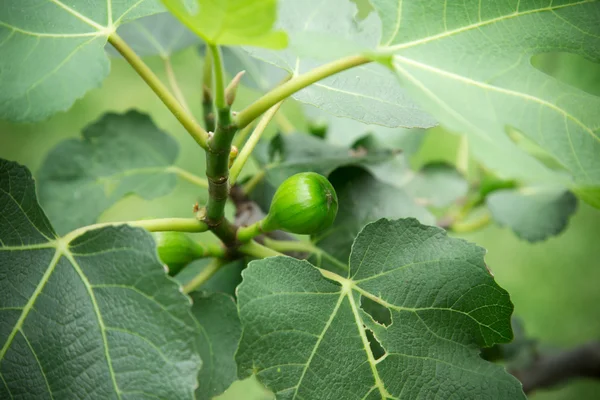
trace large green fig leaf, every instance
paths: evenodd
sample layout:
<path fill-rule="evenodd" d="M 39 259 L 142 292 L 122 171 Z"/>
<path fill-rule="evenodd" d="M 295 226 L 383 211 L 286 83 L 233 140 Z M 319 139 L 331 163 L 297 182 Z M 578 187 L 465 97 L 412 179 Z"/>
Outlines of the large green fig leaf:
<path fill-rule="evenodd" d="M 501 225 L 507 226 L 514 231 L 516 235 L 523 239 L 533 242 L 544 240 L 551 236 L 558 234 L 566 228 L 569 219 L 577 209 L 577 198 L 569 191 L 561 187 L 546 187 L 541 186 L 515 189 L 498 190 L 492 193 L 486 198 L 486 202 L 494 219 Z"/>
<path fill-rule="evenodd" d="M 193 302 L 192 312 L 201 327 L 202 331 L 200 353 L 203 361 L 203 365 L 198 378 L 200 385 L 196 391 L 196 400 L 209 400 L 222 393 L 237 379 L 237 367 L 234 357 L 241 334 L 241 327 L 235 302 L 231 296 L 221 293 L 206 294 L 194 291 L 191 295 Z"/>
<path fill-rule="evenodd" d="M 382 21 L 382 37 L 378 51 L 391 57 L 389 64 L 398 76 L 400 83 L 416 101 L 448 128 L 468 135 L 473 150 L 487 166 L 512 176 L 549 177 L 538 162 L 518 149 L 506 133 L 507 127 L 518 130 L 555 158 L 570 171 L 578 186 L 600 186 L 600 129 L 599 98 L 551 77 L 532 66 L 531 58 L 536 54 L 557 51 L 577 53 L 595 62 L 600 61 L 600 2 L 593 0 L 570 0 L 560 1 L 516 0 L 507 2 L 468 0 L 458 2 L 429 0 L 417 2 L 396 0 L 371 0 Z M 549 178 L 557 180 L 559 176 L 555 174 Z"/>
<path fill-rule="evenodd" d="M 163 10 L 156 0 L 116 0 L 93 1 L 37 0 L 8 0 L 0 2 L 0 104 L 0 118 L 18 121 L 35 121 L 43 119 L 57 112 L 66 110 L 89 90 L 98 87 L 109 72 L 109 61 L 104 50 L 108 36 L 124 22 Z"/>
<path fill-rule="evenodd" d="M 132 398 L 160 398 L 193 399 L 201 362 L 198 353 L 199 328 L 192 316 L 189 299 L 180 292 L 178 284 L 167 276 L 157 257 L 153 238 L 143 230 L 126 226 L 112 226 L 58 237 L 37 202 L 34 183 L 29 171 L 16 163 L 0 160 L 0 377 L 0 398 L 54 399 L 83 398 L 121 399 Z"/>
<path fill-rule="evenodd" d="M 272 30 L 277 16 L 277 0 L 162 0 L 165 6 L 190 29 L 202 38 L 207 43 L 217 45 L 244 45 L 259 46 L 269 48 L 284 48 L 287 44 L 287 36 L 285 32 Z"/>
<path fill-rule="evenodd" d="M 172 166 L 177 157 L 178 145 L 173 138 L 156 127 L 148 116 L 131 110 L 125 114 L 106 114 L 101 119 L 85 128 L 81 139 L 68 139 L 58 144 L 48 155 L 39 172 L 39 186 L 40 202 L 59 233 L 65 233 L 82 226 L 94 223 L 104 211 L 128 194 L 135 193 L 147 199 L 151 199 L 167 194 L 175 187 L 177 167 Z"/>
<path fill-rule="evenodd" d="M 487 362 L 480 357 L 480 348 L 512 340 L 510 318 L 513 308 L 507 293 L 496 284 L 485 267 L 483 249 L 462 240 L 448 238 L 442 229 L 421 225 L 414 218 L 395 221 L 380 220 L 365 227 L 355 240 L 350 259 L 350 269 L 346 277 L 319 269 L 307 262 L 285 257 L 276 257 L 252 262 L 243 274 L 243 282 L 238 289 L 238 307 L 243 328 L 237 359 L 241 377 L 253 374 L 275 392 L 277 399 L 425 399 L 436 393 L 455 399 L 525 399 L 520 383 L 501 366 Z M 378 323 L 361 306 L 361 298 L 376 302 L 389 312 L 389 324 Z M 368 339 L 371 334 L 382 348 L 383 354 L 376 359 Z"/>
<path fill-rule="evenodd" d="M 261 49 L 247 48 L 251 55 L 282 68 L 295 75 L 308 71 L 321 64 L 324 53 L 330 58 L 338 57 L 346 53 L 355 53 L 377 46 L 380 34 L 380 24 L 374 14 L 359 24 L 354 21 L 357 7 L 348 0 L 302 0 L 281 0 L 277 26 L 288 32 L 290 39 L 290 49 L 275 52 Z M 392 74 L 386 68 L 376 64 L 371 64 L 352 69 L 316 83 L 294 94 L 294 98 L 302 102 L 314 105 L 334 115 L 387 126 L 428 127 L 435 125 L 436 121 L 416 105 L 397 84 Z M 307 48 L 312 51 L 324 50 L 318 54 L 306 55 Z M 330 44 L 327 40 L 341 39 Z"/>

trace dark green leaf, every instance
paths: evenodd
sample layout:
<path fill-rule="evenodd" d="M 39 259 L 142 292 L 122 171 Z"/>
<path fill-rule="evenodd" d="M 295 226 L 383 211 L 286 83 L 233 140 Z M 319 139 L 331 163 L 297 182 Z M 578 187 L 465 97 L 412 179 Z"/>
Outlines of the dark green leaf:
<path fill-rule="evenodd" d="M 147 199 L 151 199 L 169 193 L 176 185 L 176 176 L 172 166 L 177 156 L 178 146 L 174 139 L 156 127 L 149 117 L 133 110 L 125 114 L 106 114 L 100 120 L 85 128 L 82 139 L 70 139 L 58 144 L 49 154 L 39 173 L 39 184 L 40 202 L 59 233 L 65 233 L 76 228 L 96 222 L 97 218 L 107 209 L 128 194 L 134 193 Z"/>
<path fill-rule="evenodd" d="M 140 57 L 158 55 L 163 58 L 169 58 L 173 53 L 196 44 L 200 42 L 200 39 L 183 25 L 171 14 L 166 12 L 141 18 L 121 26 L 116 31 Z M 107 50 L 113 55 L 120 54 L 111 46 L 107 46 Z"/>
<path fill-rule="evenodd" d="M 0 92 L 0 118 L 21 121 L 34 121 L 43 119 L 57 112 L 66 110 L 89 90 L 98 87 L 109 72 L 109 62 L 104 50 L 108 36 L 124 22 L 163 10 L 155 0 L 138 0 L 70 2 L 55 0 L 0 1 L 0 80 L 2 88 Z"/>
<path fill-rule="evenodd" d="M 191 315 L 189 299 L 181 293 L 176 282 L 168 277 L 157 257 L 153 239 L 146 231 L 126 226 L 112 226 L 58 238 L 37 202 L 33 179 L 25 168 L 15 163 L 2 160 L 0 164 L 0 329 L 0 371 L 3 391 L 11 398 L 59 399 L 76 398 L 193 398 L 201 363 L 197 351 L 199 329 Z"/>
<path fill-rule="evenodd" d="M 569 191 L 559 187 L 529 187 L 520 189 L 496 191 L 489 195 L 486 200 L 493 217 L 499 224 L 507 226 L 513 230 L 518 237 L 532 242 L 541 241 L 558 234 L 566 227 L 568 220 L 577 209 L 577 198 Z"/>
<path fill-rule="evenodd" d="M 201 327 L 202 335 L 200 354 L 203 361 L 203 365 L 198 377 L 200 385 L 196 392 L 196 400 L 209 400 L 225 391 L 237 378 L 237 368 L 234 357 L 241 334 L 241 327 L 235 303 L 231 297 L 225 294 L 217 293 L 206 295 L 200 292 L 195 292 L 191 294 L 193 302 L 192 313 Z"/>
<path fill-rule="evenodd" d="M 479 348 L 511 341 L 510 317 L 513 308 L 507 293 L 497 285 L 487 271 L 483 259 L 484 249 L 461 240 L 448 238 L 442 229 L 420 225 L 414 218 L 395 221 L 381 220 L 366 226 L 355 241 L 350 261 L 350 270 L 347 278 L 316 268 L 307 262 L 285 257 L 270 258 L 250 263 L 238 292 L 238 305 L 243 331 L 237 357 L 240 376 L 255 375 L 274 391 L 278 399 L 386 399 L 397 398 L 420 399 L 430 398 L 432 393 L 441 393 L 457 399 L 525 399 L 520 383 L 500 366 L 484 361 L 479 355 Z M 360 308 L 362 295 L 390 309 L 391 323 L 387 327 L 374 322 L 370 315 Z M 381 358 L 375 359 L 368 340 L 366 329 L 371 329 L 385 353 Z"/>

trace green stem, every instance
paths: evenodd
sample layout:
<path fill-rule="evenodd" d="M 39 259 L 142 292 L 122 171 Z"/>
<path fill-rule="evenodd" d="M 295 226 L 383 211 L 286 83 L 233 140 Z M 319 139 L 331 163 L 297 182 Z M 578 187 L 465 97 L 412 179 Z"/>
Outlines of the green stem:
<path fill-rule="evenodd" d="M 216 130 L 209 142 L 208 150 L 206 159 L 207 163 L 206 173 L 209 185 L 209 195 L 206 216 L 207 223 L 211 226 L 219 224 L 224 217 L 224 210 L 229 192 L 228 176 L 229 172 L 229 157 L 231 149 L 231 142 L 236 131 L 236 127 L 230 123 L 230 112 L 229 108 L 219 109 Z"/>
<path fill-rule="evenodd" d="M 230 175 L 229 179 L 230 185 L 234 185 L 242 169 L 256 146 L 269 123 L 278 111 L 282 103 L 281 101 L 268 110 L 263 116 L 252 133 L 250 137 L 237 157 L 230 170 Z"/>
<path fill-rule="evenodd" d="M 256 258 L 260 258 L 260 259 L 269 257 L 278 256 L 283 256 L 284 254 L 264 246 L 254 241 L 250 241 L 243 244 L 237 250 L 242 253 Z"/>
<path fill-rule="evenodd" d="M 221 50 L 219 46 L 209 44 L 208 48 L 210 51 L 213 60 L 214 82 L 215 83 L 214 87 L 215 105 L 217 109 L 222 109 L 226 107 L 225 99 L 224 94 L 225 87 L 224 82 L 224 75 L 222 57 Z"/>
<path fill-rule="evenodd" d="M 167 171 L 177 174 L 181 178 L 191 183 L 203 188 L 208 188 L 208 181 L 200 177 L 178 167 L 174 166 L 167 167 Z"/>
<path fill-rule="evenodd" d="M 227 261 L 219 258 L 215 258 L 191 280 L 183 286 L 183 292 L 187 294 L 197 289 L 206 282 L 223 266 L 227 263 Z"/>
<path fill-rule="evenodd" d="M 183 107 L 160 80 L 142 60 L 127 44 L 122 38 L 113 32 L 107 39 L 113 46 L 128 62 L 157 95 L 193 138 L 202 148 L 207 148 L 208 134 L 194 119 L 191 115 L 187 113 Z"/>
<path fill-rule="evenodd" d="M 457 222 L 453 224 L 450 228 L 453 232 L 460 233 L 464 233 L 476 231 L 486 226 L 491 222 L 491 216 L 487 211 L 486 213 L 470 221 L 461 222 Z"/>
<path fill-rule="evenodd" d="M 164 231 L 195 232 L 204 232 L 208 230 L 208 225 L 205 223 L 194 218 L 164 218 L 160 219 L 153 219 L 134 221 L 115 222 L 99 223 L 79 228 L 69 233 L 63 237 L 63 241 L 70 242 L 75 238 L 89 231 L 106 227 L 111 226 L 128 225 L 143 228 L 151 232 Z"/>
<path fill-rule="evenodd" d="M 210 50 L 205 51 L 203 74 L 203 89 L 202 87 L 203 97 L 202 104 L 203 110 L 203 114 L 206 130 L 213 133 L 215 129 L 215 114 L 212 96 L 213 88 L 212 64 L 213 62 Z"/>
<path fill-rule="evenodd" d="M 326 259 L 340 268 L 344 270 L 348 270 L 348 266 L 337 259 L 324 250 L 316 246 L 312 242 L 296 241 L 283 241 L 266 238 L 264 240 L 264 245 L 276 251 L 285 252 L 293 251 L 300 252 L 307 252 Z"/>
<path fill-rule="evenodd" d="M 248 226 L 238 228 L 237 233 L 237 237 L 238 241 L 243 243 L 249 241 L 260 234 L 264 233 L 262 229 L 262 224 L 263 220 L 261 220 Z"/>
<path fill-rule="evenodd" d="M 340 72 L 373 61 L 367 57 L 359 55 L 357 56 L 350 56 L 325 64 L 303 74 L 294 77 L 264 95 L 243 110 L 237 114 L 236 121 L 238 127 L 242 128 L 250 123 L 267 110 L 279 102 L 300 90 L 320 80 Z"/>
<path fill-rule="evenodd" d="M 247 195 L 251 193 L 255 188 L 264 178 L 266 174 L 266 169 L 263 169 L 258 172 L 249 180 L 244 184 L 242 188 L 244 193 Z"/>

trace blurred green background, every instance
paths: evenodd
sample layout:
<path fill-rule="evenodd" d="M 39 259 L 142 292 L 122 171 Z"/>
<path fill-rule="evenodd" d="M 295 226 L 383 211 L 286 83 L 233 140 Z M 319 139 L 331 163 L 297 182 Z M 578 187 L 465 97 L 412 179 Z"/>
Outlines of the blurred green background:
<path fill-rule="evenodd" d="M 538 244 L 530 244 L 520 240 L 509 230 L 493 226 L 463 237 L 488 249 L 487 261 L 500 285 L 508 290 L 515 305 L 515 314 L 523 319 L 528 334 L 549 345 L 561 347 L 573 346 L 600 337 L 600 313 L 598 284 L 600 280 L 600 212 L 582 203 L 569 224 L 568 229 L 559 236 Z M 33 124 L 13 124 L 0 121 L 0 157 L 20 162 L 30 168 L 35 175 L 48 150 L 64 139 L 79 136 L 81 129 L 107 112 L 123 112 L 131 108 L 151 114 L 157 125 L 177 138 L 180 144 L 179 166 L 200 175 L 204 173 L 204 154 L 152 92 L 124 61 L 115 58 L 110 75 L 101 88 L 91 91 L 68 112 L 59 114 L 44 122 Z M 189 216 L 194 201 L 204 202 L 204 193 L 188 183 L 180 182 L 172 195 L 150 201 L 130 196 L 103 214 L 102 221 L 129 220 L 150 217 Z M 175 55 L 172 60 L 180 84 L 196 116 L 201 119 L 200 88 L 202 65 L 200 57 L 195 49 L 189 49 Z M 600 392 L 600 383 L 589 381 L 578 381 L 556 390 L 540 392 L 530 397 L 537 400 L 597 399 Z M 244 399 L 255 400 L 272 398 L 254 379 L 242 382 L 236 382 L 220 399 L 225 400 Z M 306 125 L 299 104 L 289 101 L 284 106 L 284 111 L 300 130 Z M 257 93 L 242 89 L 235 106 L 240 108 L 256 97 Z M 148 62 L 161 78 L 165 78 L 163 62 L 157 58 L 149 58 Z M 425 151 L 440 152 L 440 140 L 425 140 Z M 202 234 L 208 240 L 213 240 L 210 234 Z M 580 77 L 587 78 L 584 72 Z"/>

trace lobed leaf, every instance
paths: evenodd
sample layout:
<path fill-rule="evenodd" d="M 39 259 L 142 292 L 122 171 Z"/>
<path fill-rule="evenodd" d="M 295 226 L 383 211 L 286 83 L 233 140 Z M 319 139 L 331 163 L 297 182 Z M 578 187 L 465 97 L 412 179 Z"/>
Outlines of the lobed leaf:
<path fill-rule="evenodd" d="M 59 233 L 65 233 L 82 226 L 94 223 L 103 212 L 126 195 L 133 193 L 145 198 L 150 199 L 165 195 L 173 189 L 176 183 L 176 177 L 172 167 L 178 152 L 178 145 L 172 137 L 157 128 L 149 117 L 136 111 L 130 111 L 124 114 L 106 114 L 99 120 L 85 128 L 81 139 L 68 139 L 58 144 L 48 155 L 39 172 L 39 188 L 40 202 Z"/>
<path fill-rule="evenodd" d="M 168 277 L 157 257 L 153 239 L 146 231 L 126 226 L 113 226 L 58 237 L 37 202 L 33 178 L 27 169 L 13 162 L 0 160 L 0 377 L 0 397 L 48 399 L 77 398 L 193 398 L 201 362 L 197 349 L 200 332 L 190 312 L 190 300 L 180 292 L 178 284 Z"/>
<path fill-rule="evenodd" d="M 104 50 L 108 36 L 124 22 L 161 11 L 159 4 L 154 0 L 135 0 L 78 2 L 59 0 L 21 0 L 17 1 L 1 1 L 0 6 L 0 85 L 0 118 L 16 121 L 36 121 L 41 120 L 59 111 L 64 111 L 71 107 L 75 100 L 81 97 L 90 89 L 98 87 L 109 72 L 109 63 Z"/>
<path fill-rule="evenodd" d="M 510 317 L 513 308 L 507 293 L 496 284 L 486 269 L 483 258 L 484 249 L 461 240 L 448 238 L 442 229 L 421 225 L 414 218 L 396 221 L 380 220 L 365 227 L 354 242 L 348 276 L 344 277 L 316 268 L 307 262 L 285 257 L 276 257 L 252 262 L 243 274 L 243 282 L 238 289 L 238 308 L 243 328 L 237 359 L 241 377 L 254 374 L 273 391 L 278 399 L 396 399 L 400 398 L 425 399 L 438 392 L 450 399 L 525 399 L 520 383 L 500 366 L 487 362 L 479 356 L 480 348 L 511 341 Z M 361 297 L 370 299 L 389 310 L 391 322 L 386 326 L 377 322 L 361 308 Z M 376 359 L 368 338 L 370 330 L 385 354 Z"/>

